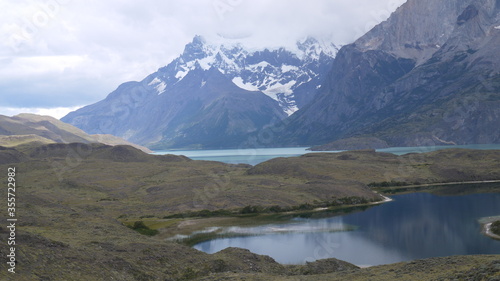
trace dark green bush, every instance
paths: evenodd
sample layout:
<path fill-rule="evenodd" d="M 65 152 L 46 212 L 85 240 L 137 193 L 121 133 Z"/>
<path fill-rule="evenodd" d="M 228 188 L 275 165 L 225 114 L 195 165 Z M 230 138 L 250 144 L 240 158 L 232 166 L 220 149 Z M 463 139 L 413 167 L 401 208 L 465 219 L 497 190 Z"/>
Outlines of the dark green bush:
<path fill-rule="evenodd" d="M 250 205 L 245 207 L 239 212 L 242 214 L 253 214 L 258 213 L 262 211 L 262 208 L 258 206 L 252 206 Z"/>
<path fill-rule="evenodd" d="M 140 233 L 141 234 L 149 236 L 153 236 L 159 233 L 159 231 L 157 230 L 151 229 L 145 225 L 143 221 L 136 221 L 130 228 Z"/>
<path fill-rule="evenodd" d="M 500 235 L 500 220 L 493 222 L 490 229 L 491 229 L 492 232 L 497 235 Z"/>

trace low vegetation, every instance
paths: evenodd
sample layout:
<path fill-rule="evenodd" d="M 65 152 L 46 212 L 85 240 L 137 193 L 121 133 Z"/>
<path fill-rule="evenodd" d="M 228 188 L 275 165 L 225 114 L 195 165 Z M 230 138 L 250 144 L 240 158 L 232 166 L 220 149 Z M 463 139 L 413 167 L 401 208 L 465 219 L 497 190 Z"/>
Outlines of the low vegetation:
<path fill-rule="evenodd" d="M 500 220 L 498 220 L 492 223 L 490 228 L 492 233 L 497 234 L 495 235 L 500 235 Z"/>
<path fill-rule="evenodd" d="M 333 198 L 329 201 L 322 201 L 322 202 L 315 200 L 311 203 L 306 203 L 294 206 L 286 206 L 274 205 L 270 206 L 248 205 L 240 209 L 232 210 L 227 210 L 223 209 L 210 211 L 206 209 L 198 211 L 190 211 L 182 213 L 177 213 L 172 215 L 164 216 L 163 219 L 186 218 L 202 218 L 215 217 L 234 216 L 252 214 L 262 214 L 283 213 L 301 211 L 308 211 L 320 208 L 343 207 L 354 205 L 360 205 L 378 202 L 378 198 L 370 200 L 360 197 L 352 196 L 350 197 L 338 198 Z"/>
<path fill-rule="evenodd" d="M 141 234 L 149 236 L 153 236 L 159 233 L 159 231 L 155 229 L 152 229 L 145 225 L 143 221 L 137 221 L 130 225 L 126 225 L 130 228 L 140 233 Z"/>
<path fill-rule="evenodd" d="M 419 185 L 422 183 L 418 182 L 410 183 L 406 182 L 390 181 L 384 181 L 382 182 L 373 182 L 368 184 L 369 187 L 381 188 L 382 187 L 393 187 L 404 186 L 415 185 Z"/>
<path fill-rule="evenodd" d="M 452 150 L 415 155 L 398 156 L 368 151 L 305 155 L 301 157 L 276 159 L 262 163 L 253 167 L 206 161 L 192 161 L 185 157 L 169 155 L 161 156 L 149 155 L 128 146 L 113 147 L 95 144 L 49 144 L 44 146 L 23 147 L 22 151 L 11 148 L 0 148 L 0 170 L 7 171 L 8 167 L 16 167 L 16 181 L 19 185 L 16 196 L 22 222 L 16 230 L 18 241 L 22 241 L 16 254 L 20 262 L 17 277 L 21 280 L 269 280 L 296 280 L 299 274 L 301 280 L 361 280 L 369 278 L 376 280 L 397 280 L 403 277 L 409 280 L 452 279 L 494 272 L 498 256 L 461 257 L 437 259 L 362 269 L 350 265 L 334 266 L 335 260 L 323 261 L 302 266 L 284 266 L 267 257 L 256 255 L 242 249 L 228 249 L 211 256 L 180 244 L 166 241 L 170 230 L 189 226 L 203 219 L 210 226 L 215 220 L 229 219 L 233 216 L 273 215 L 294 210 L 307 212 L 320 207 L 342 207 L 378 201 L 382 198 L 366 185 L 373 182 L 437 182 L 500 179 L 500 151 Z M 0 239 L 6 241 L 10 232 L 3 227 L 0 231 Z M 8 279 L 7 271 L 0 271 L 0 280 Z M 7 248 L 0 246 L 0 255 L 7 256 Z M 5 214 L 0 214 L 0 219 L 6 221 Z M 455 267 L 449 267 L 450 262 L 455 262 Z M 100 270 L 95 270 L 95 264 L 99 264 Z"/>

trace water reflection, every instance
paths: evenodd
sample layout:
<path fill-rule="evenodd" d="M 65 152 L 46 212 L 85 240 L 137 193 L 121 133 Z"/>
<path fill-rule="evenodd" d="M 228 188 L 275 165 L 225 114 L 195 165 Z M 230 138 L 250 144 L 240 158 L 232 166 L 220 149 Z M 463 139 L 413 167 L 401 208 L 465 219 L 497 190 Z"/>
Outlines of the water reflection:
<path fill-rule="evenodd" d="M 409 194 L 394 196 L 395 201 L 371 208 L 365 211 L 338 217 L 317 219 L 297 219 L 293 225 L 282 226 L 282 231 L 273 231 L 276 226 L 251 228 L 259 236 L 223 238 L 201 243 L 194 247 L 211 254 L 227 247 L 239 247 L 248 249 L 255 253 L 268 255 L 281 263 L 298 264 L 324 258 L 333 257 L 359 265 L 377 265 L 429 257 L 474 254 L 500 254 L 500 242 L 484 236 L 480 233 L 480 226 L 477 221 L 482 217 L 500 215 L 500 194 L 477 194 L 457 196 L 441 196 L 424 193 Z M 359 227 L 352 231 L 334 232 L 330 230 L 345 228 L 353 225 Z"/>

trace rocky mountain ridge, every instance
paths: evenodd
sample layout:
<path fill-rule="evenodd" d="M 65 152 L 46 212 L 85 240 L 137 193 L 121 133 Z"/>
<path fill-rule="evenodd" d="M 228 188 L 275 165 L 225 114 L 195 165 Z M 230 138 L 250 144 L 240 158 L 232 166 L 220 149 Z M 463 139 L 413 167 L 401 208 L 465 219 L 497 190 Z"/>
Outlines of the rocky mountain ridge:
<path fill-rule="evenodd" d="M 320 85 L 321 76 L 328 70 L 338 49 L 333 43 L 322 42 L 310 37 L 298 42 L 295 50 L 288 50 L 284 48 L 255 50 L 247 50 L 242 44 L 229 41 L 214 43 L 207 42 L 202 36 L 195 36 L 192 42 L 186 45 L 184 52 L 172 62 L 146 78 L 148 85 L 154 86 L 160 95 L 166 91 L 167 86 L 177 83 L 190 71 L 199 67 L 206 70 L 212 67 L 216 68 L 240 88 L 252 91 L 261 91 L 278 102 L 288 116 L 293 113 L 310 100 L 314 93 L 314 89 Z"/>
<path fill-rule="evenodd" d="M 90 133 L 103 133 L 117 135 L 133 142 L 156 148 L 203 148 L 238 147 L 246 136 L 281 120 L 312 100 L 324 77 L 329 70 L 337 49 L 333 44 L 321 43 L 311 37 L 297 43 L 296 50 L 290 51 L 283 48 L 272 50 L 247 50 L 241 44 L 231 43 L 209 44 L 201 36 L 196 36 L 191 43 L 187 44 L 184 51 L 178 58 L 140 82 L 128 82 L 121 85 L 104 100 L 71 113 L 61 119 Z"/>
<path fill-rule="evenodd" d="M 287 120 L 287 126 L 278 143 L 285 144 L 320 144 L 351 137 L 376 137 L 388 142 L 392 146 L 410 146 L 452 144 L 500 143 L 500 131 L 498 125 L 500 118 L 500 15 L 500 2 L 495 0 L 479 0 L 443 1 L 431 0 L 419 1 L 409 0 L 386 21 L 377 26 L 354 43 L 343 47 L 338 53 L 329 76 L 314 101 Z"/>

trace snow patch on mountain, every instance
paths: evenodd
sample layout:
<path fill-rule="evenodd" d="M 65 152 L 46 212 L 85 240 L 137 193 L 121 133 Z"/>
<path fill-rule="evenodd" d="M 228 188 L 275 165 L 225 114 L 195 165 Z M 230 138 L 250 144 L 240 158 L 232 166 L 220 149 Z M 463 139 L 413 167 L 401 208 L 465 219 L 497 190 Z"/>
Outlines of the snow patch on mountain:
<path fill-rule="evenodd" d="M 161 83 L 162 81 L 157 77 L 156 77 L 147 85 L 151 86 L 155 84 Z"/>
<path fill-rule="evenodd" d="M 284 112 L 289 116 L 291 115 L 300 109 L 295 105 L 291 105 L 293 106 L 289 106 L 287 110 Z"/>
<path fill-rule="evenodd" d="M 292 71 L 299 71 L 299 68 L 297 66 L 287 65 L 282 65 L 281 67 L 281 71 L 284 73 Z"/>
<path fill-rule="evenodd" d="M 249 64 L 249 68 L 253 69 L 257 69 L 257 70 L 261 71 L 270 65 L 267 61 L 263 61 L 256 64 L 250 65 Z"/>
<path fill-rule="evenodd" d="M 210 43 L 200 36 L 196 36 L 191 43 L 187 44 L 181 56 L 168 65 L 159 69 L 150 81 L 150 85 L 154 85 L 159 94 L 167 90 L 168 85 L 174 85 L 181 80 L 191 71 L 197 68 L 205 70 L 215 67 L 227 77 L 231 79 L 235 85 L 243 89 L 253 91 L 260 91 L 279 102 L 284 112 L 289 115 L 299 109 L 294 93 L 302 85 L 309 82 L 320 83 L 318 76 L 323 75 L 327 65 L 332 61 L 339 49 L 333 44 L 311 38 L 307 38 L 297 43 L 297 47 L 290 50 L 284 48 L 252 50 L 247 49 L 238 42 L 225 39 Z M 310 88 L 315 89 L 316 84 Z"/>
<path fill-rule="evenodd" d="M 292 85 L 293 87 L 296 83 L 295 79 L 285 84 L 283 84 L 280 82 L 274 82 L 269 84 L 271 84 L 266 90 L 262 91 L 269 96 L 273 97 L 274 99 L 278 100 L 277 95 L 281 93 L 285 95 L 286 96 L 293 94 Z"/>
<path fill-rule="evenodd" d="M 244 83 L 242 78 L 240 77 L 234 77 L 232 81 L 234 84 L 240 88 L 250 91 L 259 91 L 259 88 L 252 84 L 248 83 Z"/>
<path fill-rule="evenodd" d="M 158 95 L 160 95 L 165 92 L 165 90 L 167 86 L 165 83 L 166 82 L 161 82 L 154 88 L 156 88 Z"/>
<path fill-rule="evenodd" d="M 178 79 L 179 81 L 181 80 L 186 76 L 189 71 L 190 70 L 180 70 L 176 73 L 175 78 Z"/>

